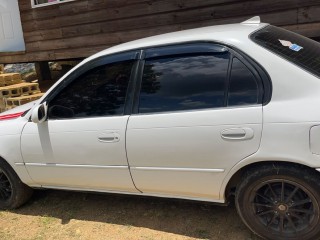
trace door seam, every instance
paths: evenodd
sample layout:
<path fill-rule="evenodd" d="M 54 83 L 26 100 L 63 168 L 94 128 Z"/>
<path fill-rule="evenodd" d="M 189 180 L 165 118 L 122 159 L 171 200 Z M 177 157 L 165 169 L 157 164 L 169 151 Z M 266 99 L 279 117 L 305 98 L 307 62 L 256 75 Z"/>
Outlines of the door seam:
<path fill-rule="evenodd" d="M 131 171 L 131 169 L 128 157 L 127 146 L 127 131 L 129 120 L 131 116 L 129 116 L 127 120 L 125 131 L 125 148 L 126 158 L 128 166 L 129 173 L 133 184 L 137 191 L 140 191 L 138 192 L 143 193 L 140 189 L 139 190 L 135 184 Z"/>

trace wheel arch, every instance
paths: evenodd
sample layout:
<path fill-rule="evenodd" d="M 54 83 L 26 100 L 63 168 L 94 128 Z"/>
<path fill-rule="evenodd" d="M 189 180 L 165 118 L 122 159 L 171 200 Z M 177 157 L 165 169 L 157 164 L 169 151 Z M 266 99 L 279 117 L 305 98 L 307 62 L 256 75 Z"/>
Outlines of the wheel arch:
<path fill-rule="evenodd" d="M 5 159 L 0 153 L 0 162 L 2 162 L 12 169 L 12 170 L 17 176 L 21 181 L 22 182 L 27 185 L 35 185 L 28 172 L 24 164 L 18 165 L 16 165 L 12 162 Z"/>
<path fill-rule="evenodd" d="M 268 160 L 266 161 L 262 161 L 250 163 L 246 165 L 240 167 L 232 173 L 231 174 L 232 170 L 228 174 L 230 177 L 227 176 L 221 188 L 220 193 L 221 198 L 226 200 L 227 202 L 230 197 L 234 195 L 236 187 L 240 182 L 242 178 L 243 175 L 248 171 L 254 168 L 271 167 L 277 168 L 277 166 L 295 166 L 298 168 L 302 168 L 307 169 L 313 171 L 320 176 L 320 174 L 316 169 L 306 165 L 299 163 L 287 161 L 272 160 Z"/>
<path fill-rule="evenodd" d="M 0 157 L 0 162 L 1 178 L 2 182 L 0 188 L 1 189 L 0 208 L 1 210 L 5 210 L 14 209 L 19 207 L 25 203 L 32 195 L 33 189 L 24 183 L 19 175 L 18 171 L 7 161 L 4 158 Z"/>
<path fill-rule="evenodd" d="M 12 164 L 9 160 L 8 162 L 0 153 L 0 162 L 4 162 L 6 164 L 17 174 L 17 172 L 14 166 L 13 167 L 13 162 Z"/>

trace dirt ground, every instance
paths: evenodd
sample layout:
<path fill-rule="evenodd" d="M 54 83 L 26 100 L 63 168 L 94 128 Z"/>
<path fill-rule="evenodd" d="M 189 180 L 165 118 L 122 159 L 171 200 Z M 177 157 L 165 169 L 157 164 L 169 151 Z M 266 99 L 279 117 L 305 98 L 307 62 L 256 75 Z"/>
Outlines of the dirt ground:
<path fill-rule="evenodd" d="M 226 207 L 196 202 L 178 200 L 154 198 L 109 194 L 100 194 L 48 190 L 44 191 L 36 191 L 31 200 L 21 208 L 13 211 L 0 211 L 0 240 L 25 240 L 29 239 L 36 240 L 93 239 L 97 240 L 102 239 L 115 240 L 128 239 L 133 240 L 171 239 L 178 240 L 201 239 L 256 240 L 260 239 L 249 231 L 239 218 L 233 205 Z"/>

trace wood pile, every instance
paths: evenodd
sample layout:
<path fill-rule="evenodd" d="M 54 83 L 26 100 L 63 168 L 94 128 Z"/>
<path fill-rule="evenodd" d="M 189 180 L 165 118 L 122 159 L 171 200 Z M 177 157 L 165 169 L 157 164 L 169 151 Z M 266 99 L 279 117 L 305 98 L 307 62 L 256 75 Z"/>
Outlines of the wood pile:
<path fill-rule="evenodd" d="M 39 99 L 43 94 L 40 89 L 38 83 L 28 83 L 22 80 L 20 73 L 2 73 L 0 76 L 0 112 L 2 112 L 35 100 Z"/>

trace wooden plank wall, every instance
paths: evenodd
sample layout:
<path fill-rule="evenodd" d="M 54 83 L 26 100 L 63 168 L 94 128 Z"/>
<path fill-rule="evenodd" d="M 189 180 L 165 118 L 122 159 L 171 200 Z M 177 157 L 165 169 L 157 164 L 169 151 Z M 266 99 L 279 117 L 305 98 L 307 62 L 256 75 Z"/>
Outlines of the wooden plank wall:
<path fill-rule="evenodd" d="M 86 57 L 101 50 L 114 45 L 136 39 L 162 33 L 197 27 L 240 22 L 256 15 L 260 16 L 263 22 L 268 22 L 274 25 L 278 25 L 305 35 L 316 38 L 320 37 L 320 0 L 198 0 L 81 0 L 32 9 L 30 0 L 19 0 L 22 23 L 26 45 L 26 53 L 6 54 L 0 52 L 0 63 L 30 62 L 80 58 Z"/>

